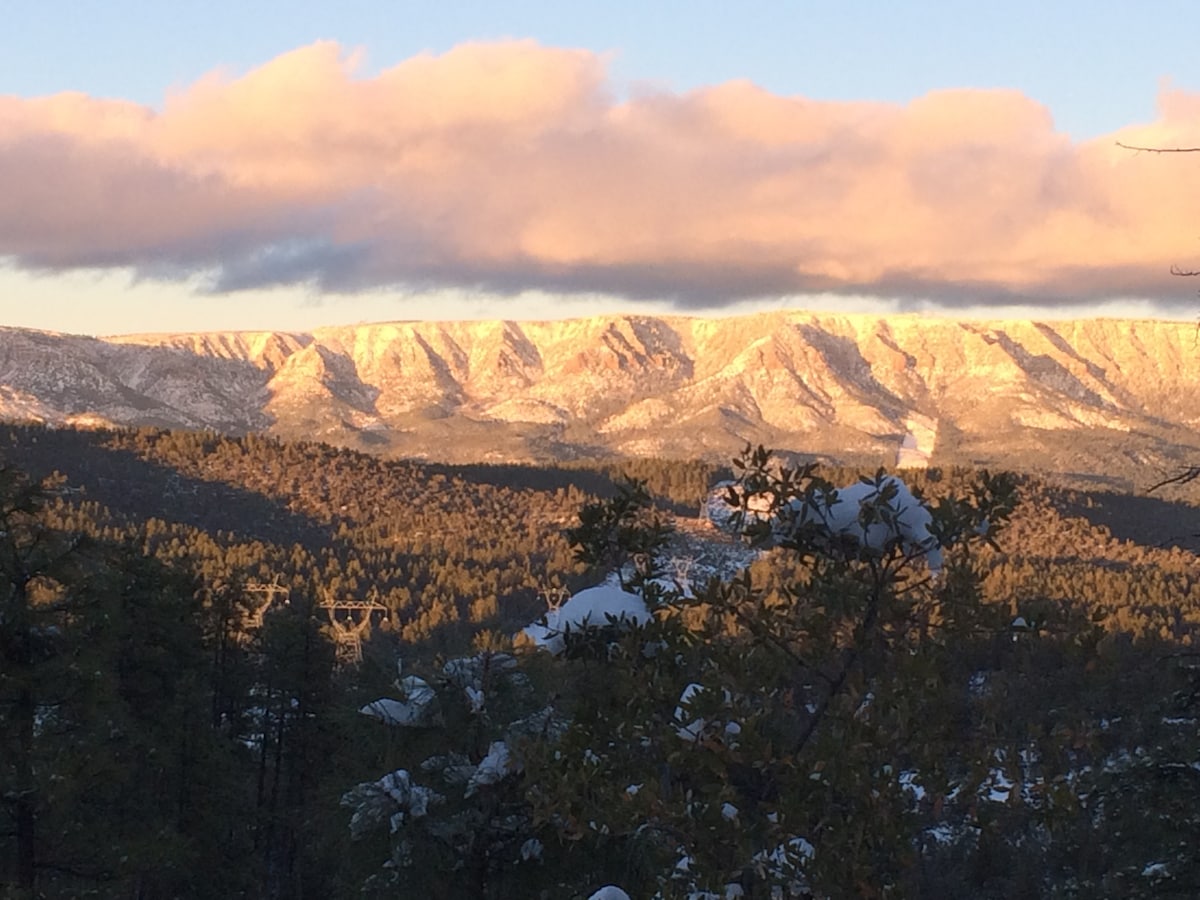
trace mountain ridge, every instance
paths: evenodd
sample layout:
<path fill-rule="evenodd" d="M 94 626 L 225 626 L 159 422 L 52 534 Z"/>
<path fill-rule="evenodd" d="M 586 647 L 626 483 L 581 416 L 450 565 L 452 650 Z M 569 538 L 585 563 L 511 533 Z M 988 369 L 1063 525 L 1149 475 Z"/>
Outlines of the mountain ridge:
<path fill-rule="evenodd" d="M 551 461 L 621 455 L 726 457 L 749 441 L 820 456 L 995 463 L 1042 454 L 1049 469 L 1101 472 L 1114 454 L 1140 465 L 1168 465 L 1193 456 L 1200 424 L 1200 354 L 1194 323 L 1147 320 L 962 320 L 914 315 L 885 316 L 781 311 L 726 318 L 625 314 L 561 320 L 411 321 L 323 327 L 308 332 L 266 331 L 126 335 L 96 338 L 0 327 L 0 417 L 64 424 L 209 428 L 228 433 L 262 430 L 288 437 L 308 437 L 383 453 L 446 460 Z"/>

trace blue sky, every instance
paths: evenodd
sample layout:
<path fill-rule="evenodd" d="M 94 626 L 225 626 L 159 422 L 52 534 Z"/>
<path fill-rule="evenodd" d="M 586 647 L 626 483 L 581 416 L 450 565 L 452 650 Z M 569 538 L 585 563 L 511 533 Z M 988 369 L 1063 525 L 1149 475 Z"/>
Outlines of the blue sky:
<path fill-rule="evenodd" d="M 650 82 L 683 91 L 744 77 L 777 94 L 840 100 L 905 101 L 939 88 L 1014 88 L 1051 108 L 1057 126 L 1077 137 L 1093 137 L 1153 115 L 1155 92 L 1165 79 L 1179 87 L 1200 91 L 1200 60 L 1195 41 L 1200 9 L 1188 0 L 951 2 L 655 2 L 403 2 L 348 0 L 335 4 L 278 1 L 149 3 L 142 0 L 79 1 L 21 2 L 6 12 L 0 47 L 6 63 L 0 91 L 29 97 L 71 89 L 158 106 L 170 89 L 186 85 L 220 66 L 243 72 L 293 48 L 324 38 L 367 50 L 368 67 L 387 66 L 420 52 L 440 53 L 464 41 L 527 36 L 551 46 L 588 48 L 612 54 L 612 72 L 618 83 Z"/>
<path fill-rule="evenodd" d="M 422 53 L 439 56 L 464 43 L 532 39 L 542 48 L 590 50 L 603 69 L 602 93 L 614 104 L 651 97 L 679 98 L 745 79 L 772 98 L 803 98 L 837 105 L 874 101 L 900 109 L 935 91 L 1005 89 L 1049 111 L 1053 133 L 1074 148 L 1162 118 L 1157 100 L 1164 89 L 1193 97 L 1200 89 L 1200 58 L 1194 42 L 1200 11 L 1193 2 L 823 3 L 518 3 L 150 3 L 124 2 L 20 3 L 6 10 L 0 37 L 0 92 L 22 102 L 64 91 L 144 105 L 157 113 L 215 71 L 228 82 L 319 40 L 335 41 L 343 54 L 364 54 L 352 77 L 365 82 Z M 385 317 L 570 315 L 617 308 L 729 311 L 765 305 L 805 303 L 885 309 L 1020 310 L 1186 314 L 1190 285 L 1165 278 L 1160 291 L 1130 275 L 1128 297 L 1083 283 L 1076 303 L 1047 279 L 1008 285 L 999 271 L 981 290 L 956 273 L 907 273 L 903 279 L 843 274 L 846 261 L 822 258 L 810 268 L 822 277 L 791 284 L 764 270 L 730 282 L 723 296 L 691 301 L 692 284 L 673 275 L 695 259 L 667 245 L 662 261 L 601 249 L 538 261 L 527 271 L 511 261 L 497 268 L 489 251 L 476 247 L 446 263 L 445 245 L 461 246 L 461 235 L 438 246 L 435 263 L 400 273 L 366 264 L 350 279 L 328 279 L 324 261 L 302 260 L 300 277 L 256 281 L 233 293 L 213 289 L 208 270 L 232 271 L 229 259 L 171 247 L 160 259 L 117 243 L 59 251 L 53 237 L 74 219 L 52 216 L 37 238 L 0 232 L 0 253 L 11 263 L 0 277 L 0 322 L 69 331 L 132 331 L 182 328 L 307 327 L 320 323 Z M 305 233 L 300 245 L 357 253 L 370 242 L 357 222 Z M 206 247 L 232 244 L 245 230 L 227 222 L 202 237 Z M 274 256 L 297 240 L 275 234 L 253 251 Z M 747 218 L 721 204 L 728 238 Z M 1185 103 L 1169 129 L 1149 133 L 1177 136 L 1191 109 Z M 388 222 L 411 209 L 393 204 L 372 214 Z M 324 222 L 332 214 L 328 198 L 305 210 Z M 752 269 L 746 260 L 719 247 L 715 258 Z M 970 142 L 970 124 L 961 135 L 931 135 L 931 141 Z M 462 207 L 448 205 L 421 213 L 447 217 Z M 14 178 L 21 158 L 0 156 Z M 755 210 L 756 221 L 774 221 L 777 211 Z M 786 249 L 802 256 L 809 237 Z M 196 161 L 170 160 L 172 173 Z M 1132 264 L 1124 261 L 1113 279 L 1121 281 Z"/>
<path fill-rule="evenodd" d="M 442 52 L 463 41 L 529 37 L 549 46 L 581 47 L 612 54 L 615 80 L 628 84 L 651 81 L 681 91 L 743 77 L 775 93 L 826 99 L 906 101 L 934 89 L 956 87 L 1004 87 L 1018 89 L 1052 109 L 1057 126 L 1077 137 L 1092 137 L 1153 115 L 1155 92 L 1164 80 L 1192 90 L 1200 89 L 1200 61 L 1195 38 L 1200 8 L 1187 0 L 1012 2 L 711 2 L 490 2 L 392 2 L 349 0 L 336 4 L 266 0 L 162 3 L 129 0 L 58 2 L 21 2 L 6 11 L 0 46 L 6 64 L 0 90 L 26 97 L 70 90 L 158 105 L 172 87 L 185 86 L 219 66 L 243 71 L 313 40 L 326 39 L 367 50 L 369 68 L 386 66 L 423 51 Z"/>

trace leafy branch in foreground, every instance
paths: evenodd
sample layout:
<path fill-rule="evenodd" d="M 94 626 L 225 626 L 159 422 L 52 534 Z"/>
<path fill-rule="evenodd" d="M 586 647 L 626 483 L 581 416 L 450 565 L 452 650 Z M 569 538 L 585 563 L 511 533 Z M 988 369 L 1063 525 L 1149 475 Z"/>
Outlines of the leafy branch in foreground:
<path fill-rule="evenodd" d="M 652 584 L 659 594 L 653 622 L 644 628 L 595 635 L 608 649 L 564 661 L 588 686 L 575 697 L 569 730 L 554 750 L 530 751 L 560 787 L 540 790 L 535 808 L 546 823 L 589 823 L 582 833 L 620 859 L 639 860 L 640 889 L 669 897 L 701 891 L 802 894 L 818 888 L 835 895 L 834 885 L 869 894 L 902 888 L 920 831 L 912 797 L 912 776 L 965 780 L 972 798 L 987 773 L 970 773 L 975 747 L 951 764 L 944 758 L 949 722 L 938 708 L 951 688 L 937 676 L 966 643 L 1007 632 L 1009 611 L 982 607 L 968 545 L 989 543 L 1015 507 L 1013 480 L 982 473 L 965 496 L 927 504 L 897 479 L 882 472 L 839 490 L 812 467 L 777 467 L 766 449 L 749 449 L 734 465 L 739 477 L 725 490 L 734 523 L 747 540 L 766 549 L 767 582 L 748 569 L 693 594 Z M 596 532 L 575 531 L 576 542 Z"/>
<path fill-rule="evenodd" d="M 881 471 L 837 485 L 815 467 L 782 468 L 761 448 L 744 453 L 725 492 L 738 532 L 761 551 L 754 564 L 690 591 L 655 574 L 670 570 L 649 503 L 634 492 L 593 505 L 572 535 L 600 577 L 605 563 L 625 565 L 624 590 L 611 583 L 574 595 L 644 601 L 644 616 L 595 616 L 529 652 L 514 651 L 504 677 L 525 685 L 505 703 L 480 685 L 455 685 L 441 668 L 425 673 L 438 707 L 425 736 L 400 739 L 405 765 L 347 798 L 354 806 L 382 802 L 360 843 L 392 863 L 374 884 L 403 889 L 432 883 L 452 895 L 508 896 L 516 883 L 555 896 L 589 896 L 599 885 L 618 885 L 638 897 L 1108 896 L 1193 883 L 1186 836 L 1195 819 L 1172 800 L 1161 817 L 1142 808 L 1183 792 L 1196 750 L 1193 681 L 1100 625 L 1107 615 L 1041 590 L 984 588 L 1010 554 L 1017 484 L 1004 474 L 929 471 L 907 482 Z M 1036 537 L 1062 555 L 1075 550 L 1055 518 Z M 465 787 L 481 771 L 499 775 L 467 797 Z"/>

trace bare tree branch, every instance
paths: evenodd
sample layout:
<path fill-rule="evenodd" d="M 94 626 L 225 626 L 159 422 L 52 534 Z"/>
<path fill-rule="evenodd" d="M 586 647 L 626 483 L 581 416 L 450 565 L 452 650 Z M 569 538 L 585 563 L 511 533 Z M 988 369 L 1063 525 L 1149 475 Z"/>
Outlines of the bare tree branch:
<path fill-rule="evenodd" d="M 1200 152 L 1200 147 L 1172 148 L 1149 147 L 1129 145 L 1118 141 L 1116 145 L 1124 149 L 1133 151 L 1157 153 L 1185 153 Z"/>
<path fill-rule="evenodd" d="M 1130 145 L 1117 141 L 1116 145 L 1123 149 L 1139 152 L 1164 153 L 1185 153 L 1200 152 L 1200 147 L 1171 148 L 1138 146 Z M 1184 269 L 1172 264 L 1170 271 L 1173 276 L 1192 277 L 1200 276 L 1200 270 Z"/>
<path fill-rule="evenodd" d="M 1200 478 L 1200 466 L 1192 466 L 1187 468 L 1182 472 L 1158 482 L 1147 489 L 1145 493 L 1150 493 L 1164 486 L 1175 484 L 1186 484 Z"/>
<path fill-rule="evenodd" d="M 1190 466 L 1175 475 L 1164 479 L 1149 487 L 1145 492 L 1148 494 L 1168 485 L 1180 485 L 1187 484 L 1200 478 L 1200 466 Z M 1200 152 L 1200 147 L 1178 147 L 1174 148 L 1156 147 L 1150 147 L 1130 145 L 1117 141 L 1116 145 L 1120 148 L 1136 152 L 1165 153 L 1187 153 Z M 1200 269 L 1184 269 L 1172 264 L 1170 271 L 1172 275 L 1183 277 L 1200 277 Z M 1200 322 L 1197 322 L 1197 336 L 1200 337 Z"/>

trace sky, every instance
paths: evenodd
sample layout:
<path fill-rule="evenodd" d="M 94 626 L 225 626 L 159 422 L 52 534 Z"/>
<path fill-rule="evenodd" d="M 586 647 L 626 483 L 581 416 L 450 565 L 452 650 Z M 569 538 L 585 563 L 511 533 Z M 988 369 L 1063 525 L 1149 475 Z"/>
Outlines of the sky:
<path fill-rule="evenodd" d="M 1195 319 L 1200 279 L 1173 277 L 1171 267 L 1200 267 L 1200 155 L 1135 152 L 1116 146 L 1200 147 L 1200 8 L 1189 2 L 713 2 L 605 3 L 196 2 L 19 1 L 4 10 L 0 52 L 0 324 L 78 333 L 276 329 L 415 318 L 544 318 L 623 312 L 714 315 L 783 308 L 1006 317 L 1120 315 Z"/>

